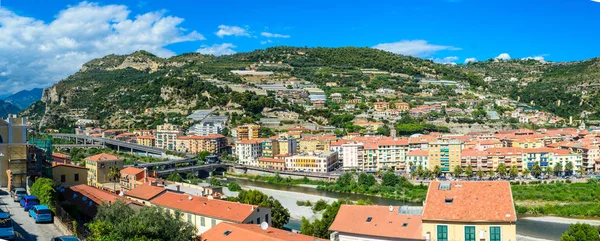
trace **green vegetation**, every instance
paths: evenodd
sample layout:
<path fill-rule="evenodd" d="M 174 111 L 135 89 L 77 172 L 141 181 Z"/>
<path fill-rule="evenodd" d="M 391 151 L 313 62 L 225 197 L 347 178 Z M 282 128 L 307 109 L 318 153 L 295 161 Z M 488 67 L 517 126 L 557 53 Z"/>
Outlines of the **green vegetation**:
<path fill-rule="evenodd" d="M 279 201 L 270 196 L 268 196 L 261 192 L 257 190 L 251 190 L 247 191 L 242 189 L 239 193 L 238 197 L 229 197 L 229 201 L 231 201 L 249 204 L 256 205 L 263 207 L 271 208 L 272 223 L 272 227 L 282 229 L 284 225 L 288 223 L 290 216 L 289 210 L 283 207 Z"/>
<path fill-rule="evenodd" d="M 171 173 L 171 174 L 167 176 L 166 180 L 174 182 L 183 182 L 184 180 L 182 176 L 181 178 L 181 175 L 177 173 Z"/>
<path fill-rule="evenodd" d="M 37 178 L 33 184 L 30 189 L 31 194 L 37 197 L 41 203 L 49 206 L 51 210 L 55 211 L 55 202 L 57 199 L 57 194 L 54 188 L 54 183 L 51 179 L 47 178 Z"/>
<path fill-rule="evenodd" d="M 317 201 L 312 208 L 313 212 L 315 212 L 315 213 L 323 210 L 327 208 L 328 205 L 326 200 L 321 199 Z"/>
<path fill-rule="evenodd" d="M 242 189 L 240 185 L 235 182 L 233 182 L 233 181 L 229 183 L 228 186 L 229 191 L 235 192 L 237 191 L 241 191 Z"/>
<path fill-rule="evenodd" d="M 210 178 L 209 182 L 210 186 L 223 186 L 223 185 L 219 179 L 214 178 Z"/>
<path fill-rule="evenodd" d="M 121 240 L 136 241 L 161 240 L 188 241 L 196 239 L 197 230 L 193 225 L 184 221 L 182 212 L 176 211 L 173 215 L 166 210 L 156 207 L 143 207 L 138 213 L 123 202 L 118 200 L 110 205 L 103 205 L 99 206 L 96 216 L 92 222 L 87 225 L 92 234 L 87 240 L 98 241 L 114 241 Z"/>
<path fill-rule="evenodd" d="M 315 219 L 312 223 L 304 217 L 302 219 L 301 228 L 300 230 L 302 234 L 322 238 L 329 238 L 330 233 L 328 229 L 333 222 L 342 204 L 351 204 L 351 202 L 347 200 L 339 200 L 334 202 L 326 207 L 321 219 Z"/>
<path fill-rule="evenodd" d="M 383 174 L 381 184 L 373 183 L 375 177 L 371 174 L 358 175 L 358 183 L 352 173 L 345 173 L 337 179 L 336 183 L 327 183 L 319 185 L 317 189 L 337 192 L 354 193 L 379 196 L 388 198 L 413 202 L 422 202 L 425 198 L 427 190 L 427 187 L 423 185 L 413 185 L 404 177 L 399 177 L 390 171 L 388 171 Z"/>
<path fill-rule="evenodd" d="M 595 227 L 588 224 L 582 224 L 578 223 L 576 224 L 571 224 L 568 230 L 561 236 L 560 241 L 596 241 L 599 239 L 600 227 Z"/>
<path fill-rule="evenodd" d="M 297 206 L 307 206 L 311 207 L 313 204 L 308 200 L 305 201 L 299 200 L 296 202 Z"/>
<path fill-rule="evenodd" d="M 516 209 L 519 214 L 546 215 L 552 215 L 574 217 L 600 217 L 600 185 L 598 185 L 596 179 L 591 179 L 586 183 L 570 183 L 554 182 L 550 184 L 531 183 L 528 185 L 511 185 L 516 205 Z"/>
<path fill-rule="evenodd" d="M 319 185 L 326 184 L 329 182 L 323 181 L 319 181 L 311 180 L 306 177 L 299 179 L 294 179 L 290 177 L 283 178 L 277 173 L 273 176 L 251 175 L 239 175 L 231 173 L 227 173 L 226 175 L 241 178 L 246 178 L 250 179 L 254 181 L 262 181 L 271 184 L 289 186 L 297 185 L 302 184 Z"/>

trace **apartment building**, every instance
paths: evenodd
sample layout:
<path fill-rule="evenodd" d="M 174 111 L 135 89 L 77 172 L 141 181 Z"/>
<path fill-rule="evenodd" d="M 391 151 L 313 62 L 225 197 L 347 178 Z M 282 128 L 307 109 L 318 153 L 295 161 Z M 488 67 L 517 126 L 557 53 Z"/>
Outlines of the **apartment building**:
<path fill-rule="evenodd" d="M 184 135 L 180 126 L 169 124 L 167 124 L 157 126 L 157 129 L 155 133 L 155 147 L 170 150 L 176 150 L 176 146 L 175 144 L 177 137 Z"/>
<path fill-rule="evenodd" d="M 396 110 L 401 111 L 409 111 L 410 109 L 410 105 L 408 103 L 404 102 L 399 102 L 394 104 L 396 109 Z"/>
<path fill-rule="evenodd" d="M 523 168 L 527 168 L 527 164 L 524 161 L 524 150 L 521 148 L 505 147 L 500 148 L 489 148 L 485 151 L 489 154 L 487 155 L 488 162 L 487 169 L 484 168 L 485 171 L 492 169 L 496 170 L 501 163 L 504 164 L 507 169 L 511 168 L 512 166 L 516 166 L 519 171 L 523 171 Z"/>
<path fill-rule="evenodd" d="M 257 163 L 258 158 L 262 156 L 262 141 L 265 139 L 255 139 L 251 140 L 247 140 L 237 141 L 235 151 L 238 158 L 239 164 L 253 166 L 258 166 L 258 161 Z"/>
<path fill-rule="evenodd" d="M 262 151 L 262 155 L 263 157 L 272 158 L 279 154 L 279 149 L 280 151 L 278 140 L 274 139 L 267 139 L 263 141 L 262 140 L 261 147 Z"/>
<path fill-rule="evenodd" d="M 69 187 L 81 184 L 87 184 L 87 178 L 88 170 L 84 167 L 76 165 L 59 163 L 54 163 L 52 167 L 52 178 L 55 183 L 62 187 Z"/>
<path fill-rule="evenodd" d="M 136 142 L 138 143 L 136 144 L 152 147 L 156 146 L 155 145 L 155 140 L 156 140 L 154 136 L 150 136 L 151 135 L 147 136 L 138 136 Z"/>
<path fill-rule="evenodd" d="M 479 170 L 486 171 L 490 169 L 494 168 L 493 163 L 488 157 L 488 152 L 484 151 L 470 149 L 466 150 L 462 150 L 461 157 L 461 166 L 463 170 L 469 166 L 470 166 L 474 172 Z"/>
<path fill-rule="evenodd" d="M 26 135 L 27 131 L 27 119 L 22 117 L 20 118 L 15 115 L 11 115 L 5 120 L 0 119 L 0 186 L 5 187 L 24 187 L 27 174 L 27 139 Z"/>
<path fill-rule="evenodd" d="M 334 135 L 303 135 L 299 142 L 298 148 L 297 152 L 329 152 L 330 150 L 331 142 L 337 141 L 337 137 Z"/>
<path fill-rule="evenodd" d="M 247 125 L 238 126 L 236 129 L 237 140 L 249 140 L 258 139 L 260 136 L 260 125 L 252 124 L 245 124 Z"/>
<path fill-rule="evenodd" d="M 413 169 L 409 170 L 412 172 L 417 170 L 418 166 L 420 166 L 424 169 L 428 169 L 429 168 L 428 159 L 428 150 L 414 150 L 407 153 L 406 152 L 406 157 L 409 167 L 411 162 L 412 164 Z"/>
<path fill-rule="evenodd" d="M 190 135 L 200 136 L 204 136 L 214 134 L 222 134 L 222 131 L 225 127 L 223 123 L 219 122 L 201 122 L 190 127 L 188 131 Z"/>
<path fill-rule="evenodd" d="M 111 180 L 108 175 L 111 167 L 116 167 L 120 170 L 123 169 L 123 160 L 115 156 L 108 154 L 103 153 L 85 158 L 85 166 L 88 170 L 88 185 L 95 187 L 101 187 L 105 183 L 115 182 L 119 182 L 119 180 Z"/>
<path fill-rule="evenodd" d="M 277 139 L 279 149 L 278 153 L 281 154 L 292 155 L 296 153 L 298 148 L 298 146 L 297 139 L 290 137 L 289 137 L 285 134 L 280 134 L 278 141 Z"/>
<path fill-rule="evenodd" d="M 385 139 L 377 141 L 378 150 L 377 148 L 377 169 L 380 170 L 389 169 L 393 169 L 398 171 L 402 171 L 408 168 L 406 160 L 406 154 L 409 148 L 408 139 Z"/>
<path fill-rule="evenodd" d="M 462 142 L 454 140 L 449 140 L 445 142 L 433 142 L 429 144 L 428 155 L 429 169 L 433 170 L 435 166 L 439 166 L 443 172 L 447 173 L 452 171 L 456 166 L 460 166 L 461 160 Z"/>
<path fill-rule="evenodd" d="M 362 170 L 366 172 L 376 172 L 377 170 L 378 156 L 378 145 L 375 143 L 366 143 L 364 144 L 363 153 L 363 160 L 362 164 L 361 169 Z"/>
<path fill-rule="evenodd" d="M 332 152 L 324 152 L 316 153 L 303 153 L 288 157 L 285 157 L 285 163 L 286 169 L 294 171 L 326 173 L 333 170 L 338 161 L 336 153 Z"/>
<path fill-rule="evenodd" d="M 374 102 L 373 105 L 374 110 L 377 111 L 384 111 L 388 109 L 389 109 L 389 103 L 387 102 Z"/>
<path fill-rule="evenodd" d="M 342 144 L 342 167 L 345 170 L 351 170 L 356 169 L 361 170 L 363 163 L 363 158 L 364 144 L 357 142 Z"/>
<path fill-rule="evenodd" d="M 286 169 L 285 164 L 285 159 L 280 159 L 264 157 L 260 157 L 259 159 L 258 157 L 258 167 L 266 169 L 278 170 L 282 171 Z"/>

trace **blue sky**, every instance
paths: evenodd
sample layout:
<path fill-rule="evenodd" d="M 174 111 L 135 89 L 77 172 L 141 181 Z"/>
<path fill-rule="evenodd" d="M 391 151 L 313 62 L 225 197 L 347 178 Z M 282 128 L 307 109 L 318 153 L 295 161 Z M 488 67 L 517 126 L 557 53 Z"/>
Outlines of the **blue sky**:
<path fill-rule="evenodd" d="M 187 1 L 144 0 L 114 1 L 106 0 L 85 2 L 70 0 L 45 1 L 41 0 L 1 0 L 0 17 L 0 34 L 10 37 L 0 40 L 0 88 L 0 95 L 27 88 L 27 84 L 45 87 L 74 72 L 86 61 L 110 53 L 121 54 L 144 48 L 161 56 L 198 51 L 205 53 L 224 54 L 249 51 L 279 45 L 306 46 L 358 46 L 373 47 L 434 60 L 438 62 L 462 64 L 468 59 L 484 60 L 499 57 L 524 58 L 528 57 L 553 61 L 574 61 L 600 56 L 600 47 L 597 43 L 600 38 L 600 3 L 589 0 L 421 0 L 369 1 L 365 2 L 309 0 L 299 1 Z M 21 56 L 14 47 L 41 50 L 41 54 Z M 98 24 L 110 26 L 101 31 L 95 31 Z M 15 59 L 2 59 L 16 54 Z M 35 31 L 29 33 L 29 24 Z M 117 25 L 125 27 L 115 31 Z"/>

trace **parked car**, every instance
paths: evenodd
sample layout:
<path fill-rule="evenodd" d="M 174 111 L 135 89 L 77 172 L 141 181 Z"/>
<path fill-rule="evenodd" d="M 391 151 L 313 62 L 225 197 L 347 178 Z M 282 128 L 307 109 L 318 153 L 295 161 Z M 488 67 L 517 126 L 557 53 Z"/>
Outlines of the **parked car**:
<path fill-rule="evenodd" d="M 5 212 L 0 212 L 0 239 L 5 240 L 11 240 L 15 238 L 14 231 L 13 222 L 9 214 Z"/>
<path fill-rule="evenodd" d="M 20 197 L 23 196 L 27 195 L 27 193 L 26 189 L 22 188 L 13 188 L 15 189 L 11 190 L 10 194 L 14 201 L 14 202 L 18 202 L 20 201 Z"/>
<path fill-rule="evenodd" d="M 51 211 L 48 206 L 44 205 L 33 205 L 29 210 L 29 216 L 30 216 L 34 219 L 36 223 L 45 222 L 53 222 L 53 219 Z"/>
<path fill-rule="evenodd" d="M 50 240 L 53 241 L 80 241 L 77 237 L 71 236 L 59 236 L 61 237 L 56 237 Z"/>
<path fill-rule="evenodd" d="M 32 207 L 39 204 L 39 201 L 36 196 L 26 195 L 28 196 L 22 196 L 20 200 L 20 204 L 24 209 L 24 211 L 27 211 Z"/>

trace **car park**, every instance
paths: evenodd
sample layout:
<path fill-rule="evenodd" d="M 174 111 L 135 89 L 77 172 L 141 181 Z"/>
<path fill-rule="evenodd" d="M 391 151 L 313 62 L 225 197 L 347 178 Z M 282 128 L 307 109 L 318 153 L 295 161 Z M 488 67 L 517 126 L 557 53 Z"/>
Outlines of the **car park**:
<path fill-rule="evenodd" d="M 26 195 L 28 196 L 22 196 L 20 200 L 20 204 L 24 209 L 24 211 L 27 211 L 32 207 L 39 204 L 39 201 L 36 196 Z"/>
<path fill-rule="evenodd" d="M 26 189 L 22 188 L 15 188 L 10 191 L 10 195 L 16 203 L 20 201 L 20 197 L 27 195 L 27 193 Z"/>
<path fill-rule="evenodd" d="M 53 222 L 53 219 L 51 211 L 48 206 L 44 205 L 35 205 L 30 208 L 28 212 L 29 212 L 29 216 L 30 216 L 34 219 L 36 223 L 49 222 Z"/>

